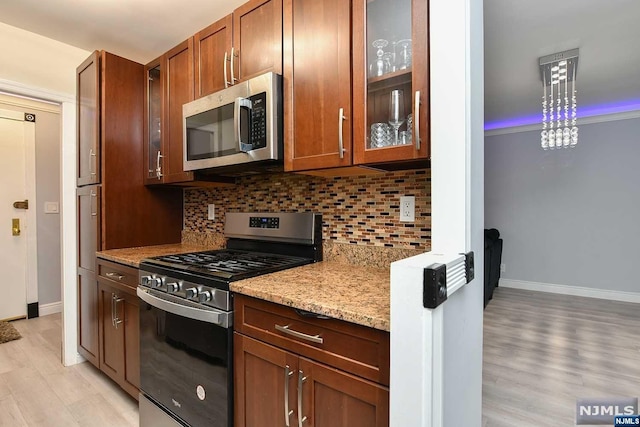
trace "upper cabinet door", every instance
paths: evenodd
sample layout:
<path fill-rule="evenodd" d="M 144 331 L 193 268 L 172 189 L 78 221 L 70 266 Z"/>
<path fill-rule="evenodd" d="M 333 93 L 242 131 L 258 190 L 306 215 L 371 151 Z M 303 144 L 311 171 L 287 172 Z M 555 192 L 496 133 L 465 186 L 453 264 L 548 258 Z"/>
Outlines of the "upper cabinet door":
<path fill-rule="evenodd" d="M 352 157 L 351 141 L 352 115 L 351 92 L 352 85 L 351 72 L 351 2 L 340 0 L 284 0 L 284 31 L 285 171 L 298 171 L 351 165 Z"/>
<path fill-rule="evenodd" d="M 96 51 L 77 68 L 77 129 L 78 149 L 77 186 L 100 183 L 100 52 Z"/>
<path fill-rule="evenodd" d="M 147 79 L 145 89 L 145 93 L 146 107 L 144 125 L 144 163 L 143 167 L 145 184 L 157 184 L 162 182 L 162 171 L 161 167 L 162 153 L 162 126 L 164 122 L 163 117 L 163 89 L 164 85 L 163 78 L 162 56 L 145 66 L 145 74 Z"/>
<path fill-rule="evenodd" d="M 229 61 L 232 45 L 232 28 L 233 22 L 232 15 L 228 15 L 194 35 L 195 79 L 195 97 L 196 99 L 218 91 L 226 87 L 225 82 L 225 69 L 227 76 L 227 82 L 230 78 L 230 61 Z"/>
<path fill-rule="evenodd" d="M 359 0 L 354 6 L 354 105 L 359 107 L 354 114 L 354 164 L 381 163 L 406 160 L 427 159 L 429 155 L 429 125 L 428 6 L 427 0 L 377 0 L 371 1 Z"/>
<path fill-rule="evenodd" d="M 169 51 L 166 55 L 166 75 L 165 98 L 166 112 L 164 116 L 165 122 L 163 137 L 163 151 L 161 164 L 164 183 L 184 182 L 193 180 L 193 172 L 183 172 L 183 119 L 182 108 L 184 104 L 194 99 L 194 82 L 193 37 Z"/>
<path fill-rule="evenodd" d="M 248 79 L 267 72 L 282 74 L 282 0 L 253 0 L 244 4 L 235 10 L 233 14 L 233 38 L 234 56 L 231 77 L 241 81 Z"/>

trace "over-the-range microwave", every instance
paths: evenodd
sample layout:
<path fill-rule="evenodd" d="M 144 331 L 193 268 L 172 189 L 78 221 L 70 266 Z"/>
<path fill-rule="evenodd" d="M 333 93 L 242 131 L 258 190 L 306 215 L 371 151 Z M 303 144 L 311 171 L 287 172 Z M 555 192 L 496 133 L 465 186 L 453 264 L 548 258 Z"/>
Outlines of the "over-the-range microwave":
<path fill-rule="evenodd" d="M 282 77 L 274 73 L 266 73 L 250 79 L 183 105 L 183 119 L 184 171 L 210 169 L 233 170 L 235 165 L 247 170 L 267 164 L 281 163 L 283 156 L 282 127 Z"/>

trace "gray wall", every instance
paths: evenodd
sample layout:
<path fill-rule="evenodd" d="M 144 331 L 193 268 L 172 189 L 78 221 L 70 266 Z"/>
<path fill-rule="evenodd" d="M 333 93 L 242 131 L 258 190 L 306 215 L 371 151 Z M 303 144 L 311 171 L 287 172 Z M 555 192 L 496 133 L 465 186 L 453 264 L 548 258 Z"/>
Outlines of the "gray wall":
<path fill-rule="evenodd" d="M 36 122 L 36 196 L 38 201 L 37 212 L 38 254 L 38 287 L 39 304 L 47 304 L 61 301 L 61 269 L 60 214 L 45 214 L 44 209 L 45 202 L 60 202 L 60 151 L 61 129 L 60 114 L 38 111 Z"/>
<path fill-rule="evenodd" d="M 38 296 L 39 305 L 61 302 L 61 257 L 60 234 L 60 214 L 44 214 L 44 202 L 60 202 L 60 161 L 61 121 L 59 113 L 41 110 L 36 107 L 39 103 L 32 101 L 1 95 L 0 100 L 1 108 L 10 110 L 34 113 L 36 117 L 36 191 L 37 205 L 30 204 L 30 208 L 37 209 L 37 216 Z M 46 110 L 60 109 L 53 105 L 45 105 Z"/>
<path fill-rule="evenodd" d="M 540 147 L 538 131 L 485 137 L 485 228 L 498 228 L 504 240 L 503 262 L 507 267 L 501 278 L 526 281 L 630 292 L 639 292 L 636 268 L 640 230 L 640 118 L 580 125 L 580 140 L 576 149 L 544 152 Z"/>

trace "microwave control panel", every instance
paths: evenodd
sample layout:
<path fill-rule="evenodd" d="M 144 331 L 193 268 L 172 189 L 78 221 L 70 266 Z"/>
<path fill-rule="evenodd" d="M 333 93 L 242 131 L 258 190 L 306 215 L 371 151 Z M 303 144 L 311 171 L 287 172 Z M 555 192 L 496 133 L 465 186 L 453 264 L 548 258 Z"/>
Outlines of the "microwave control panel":
<path fill-rule="evenodd" d="M 249 98 L 252 104 L 251 117 L 251 144 L 253 149 L 264 148 L 267 144 L 267 129 L 266 92 L 262 92 L 262 93 L 254 95 Z"/>

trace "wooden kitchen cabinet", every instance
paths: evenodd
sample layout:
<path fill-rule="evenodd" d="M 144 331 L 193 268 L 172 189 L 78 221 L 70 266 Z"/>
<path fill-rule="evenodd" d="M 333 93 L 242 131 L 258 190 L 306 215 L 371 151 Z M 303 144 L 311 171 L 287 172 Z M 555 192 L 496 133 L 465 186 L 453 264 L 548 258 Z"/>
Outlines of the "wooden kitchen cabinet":
<path fill-rule="evenodd" d="M 76 78 L 77 90 L 77 142 L 78 155 L 77 172 L 77 186 L 96 184 L 100 183 L 100 144 L 100 70 L 100 52 L 96 51 L 77 68 Z"/>
<path fill-rule="evenodd" d="M 179 242 L 181 238 L 182 220 L 182 191 L 178 189 L 153 189 L 145 187 L 140 172 L 143 161 L 143 135 L 142 130 L 143 114 L 144 78 L 142 65 L 104 51 L 94 53 L 77 68 L 78 99 L 77 122 L 78 163 L 80 172 L 77 182 L 77 240 L 78 340 L 78 352 L 95 366 L 100 368 L 99 321 L 99 305 L 96 264 L 96 251 L 102 250 Z"/>
<path fill-rule="evenodd" d="M 139 316 L 139 302 L 136 294 L 137 278 L 137 269 L 99 259 L 98 264 L 99 332 L 100 356 L 100 369 L 117 383 L 132 396 L 137 399 L 140 385 Z"/>
<path fill-rule="evenodd" d="M 144 67 L 147 78 L 145 97 L 147 103 L 144 121 L 145 125 L 144 140 L 144 172 L 145 184 L 164 184 L 188 182 L 194 180 L 194 172 L 185 172 L 183 166 L 183 126 L 182 105 L 194 99 L 193 46 L 193 37 L 175 47 L 157 59 L 148 64 Z"/>
<path fill-rule="evenodd" d="M 389 333 L 333 319 L 320 319 L 304 316 L 290 308 L 237 294 L 234 305 L 236 318 L 234 338 L 235 414 L 237 427 L 266 427 L 289 424 L 297 425 L 300 418 L 307 417 L 303 425 L 321 427 L 381 427 L 389 425 Z"/>
<path fill-rule="evenodd" d="M 334 168 L 338 171 L 354 166 L 367 166 L 384 170 L 426 167 L 429 156 L 428 0 L 386 0 L 343 2 L 335 0 L 284 0 L 285 156 L 285 171 L 309 171 Z M 396 138 L 390 123 L 390 93 L 395 90 L 402 91 L 403 101 L 398 135 L 407 138 Z M 373 124 L 380 124 L 384 138 L 371 137 Z M 414 125 L 408 128 L 410 114 Z"/>
<path fill-rule="evenodd" d="M 252 0 L 239 7 L 230 14 L 197 33 L 194 37 L 195 65 L 195 98 L 208 95 L 236 83 L 267 72 L 282 74 L 282 0 Z"/>
<path fill-rule="evenodd" d="M 428 0 L 377 0 L 373 2 L 359 1 L 354 3 L 353 70 L 354 81 L 353 92 L 354 105 L 361 107 L 354 110 L 353 132 L 354 142 L 354 164 L 375 164 L 395 162 L 408 162 L 412 165 L 426 167 L 430 153 L 429 124 Z M 376 138 L 372 137 L 372 125 L 376 123 L 390 124 L 390 93 L 395 90 L 402 91 L 404 113 L 400 117 L 402 121 L 398 129 L 399 139 L 395 141 L 395 132 L 391 132 L 390 138 L 383 144 Z M 403 131 L 409 132 L 402 139 Z M 381 70 L 377 69 L 379 64 L 383 66 Z"/>
<path fill-rule="evenodd" d="M 351 46 L 351 3 L 339 0 L 284 0 L 283 12 L 284 42 L 284 112 L 285 171 L 296 171 L 347 166 L 352 165 L 352 132 L 351 72 L 352 67 Z"/>
<path fill-rule="evenodd" d="M 98 184 L 79 188 L 76 192 L 78 249 L 77 285 L 78 301 L 78 352 L 95 366 L 99 366 L 98 317 L 98 303 L 96 283 L 95 254 L 99 248 L 100 238 L 100 192 L 101 188 Z"/>

